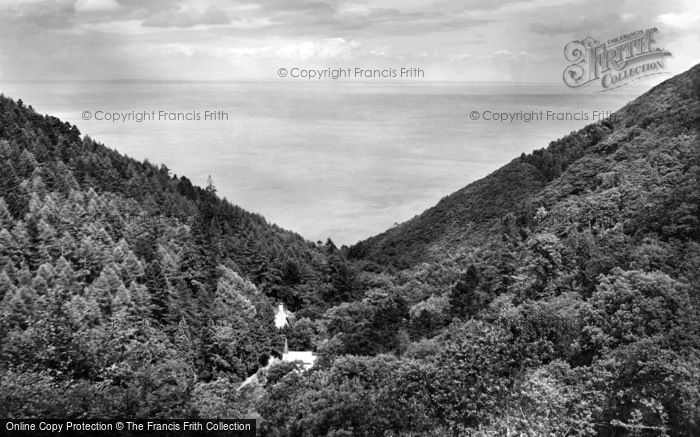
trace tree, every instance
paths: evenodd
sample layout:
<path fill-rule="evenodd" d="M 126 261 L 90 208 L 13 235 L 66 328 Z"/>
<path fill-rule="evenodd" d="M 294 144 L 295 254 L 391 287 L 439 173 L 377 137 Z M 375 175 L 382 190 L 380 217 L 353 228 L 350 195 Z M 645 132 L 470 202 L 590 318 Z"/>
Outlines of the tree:
<path fill-rule="evenodd" d="M 127 284 L 131 283 L 132 281 L 136 281 L 140 280 L 145 273 L 145 271 L 141 263 L 133 252 L 129 250 L 124 257 L 122 262 L 120 268 L 124 282 Z"/>
<path fill-rule="evenodd" d="M 9 229 L 13 221 L 12 217 L 10 213 L 6 202 L 4 198 L 0 197 L 0 229 Z"/>
<path fill-rule="evenodd" d="M 602 393 L 586 387 L 585 381 L 577 371 L 571 369 L 566 363 L 555 361 L 547 365 L 526 371 L 516 382 L 514 388 L 509 394 L 503 409 L 489 418 L 482 430 L 486 435 L 565 435 L 590 436 L 597 435 L 596 419 L 602 412 L 601 404 L 605 398 Z"/>
<path fill-rule="evenodd" d="M 301 318 L 295 322 L 293 326 L 285 328 L 284 333 L 288 341 L 290 349 L 295 350 L 313 350 L 318 335 L 315 323 L 311 320 L 307 318 Z"/>
<path fill-rule="evenodd" d="M 164 324 L 168 319 L 169 314 L 171 297 L 166 279 L 162 271 L 160 262 L 157 260 L 152 260 L 147 266 L 144 273 L 144 283 L 151 297 L 151 302 L 153 306 L 153 316 L 158 323 Z"/>
<path fill-rule="evenodd" d="M 15 291 L 15 287 L 13 283 L 5 271 L 6 270 L 0 270 L 0 301 L 2 301 L 6 295 L 10 293 Z"/>
<path fill-rule="evenodd" d="M 193 387 L 191 404 L 193 410 L 195 410 L 200 418 L 209 418 L 230 419 L 242 417 L 245 412 L 242 405 L 237 401 L 237 390 L 240 380 L 233 380 L 226 378 L 220 378 L 209 382 L 199 382 Z"/>
<path fill-rule="evenodd" d="M 478 288 L 480 281 L 479 273 L 474 265 L 470 265 L 466 271 L 452 288 L 449 299 L 450 305 L 450 309 L 452 316 L 462 318 L 476 314 L 477 311 L 483 307 L 484 303 L 484 299 L 478 292 Z"/>
<path fill-rule="evenodd" d="M 482 322 L 472 320 L 462 324 L 453 324 L 447 329 L 445 346 L 436 358 L 435 364 L 438 369 L 433 385 L 431 398 L 435 405 L 435 413 L 451 430 L 464 433 L 467 428 L 476 428 L 487 423 L 491 414 L 497 416 L 503 414 L 504 400 L 512 390 L 518 374 L 528 366 L 536 363 L 536 357 L 529 356 L 524 349 L 513 343 L 511 335 L 502 329 Z"/>
<path fill-rule="evenodd" d="M 675 348 L 683 348 L 691 338 L 698 334 L 698 327 L 695 321 L 697 312 L 691 303 L 687 285 L 659 272 L 624 271 L 616 267 L 609 275 L 602 278 L 584 313 L 584 342 L 595 350 L 610 348 L 648 338 L 662 336 L 671 341 L 670 345 Z"/>
<path fill-rule="evenodd" d="M 210 174 L 209 176 L 208 174 L 207 180 L 207 184 L 205 189 L 207 193 L 213 196 L 215 195 L 217 190 L 214 184 L 213 179 Z"/>
<path fill-rule="evenodd" d="M 110 315 L 113 309 L 114 299 L 119 291 L 122 289 L 126 290 L 122 282 L 113 267 L 107 266 L 102 271 L 98 277 L 89 288 L 89 292 L 99 304 L 103 314 Z"/>

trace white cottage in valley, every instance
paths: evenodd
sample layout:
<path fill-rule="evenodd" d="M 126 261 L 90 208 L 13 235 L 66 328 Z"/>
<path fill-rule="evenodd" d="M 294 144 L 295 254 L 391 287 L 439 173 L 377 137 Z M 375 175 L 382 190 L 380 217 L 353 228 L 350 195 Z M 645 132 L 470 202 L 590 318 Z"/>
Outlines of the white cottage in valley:
<path fill-rule="evenodd" d="M 282 329 L 287 326 L 291 326 L 294 321 L 294 317 L 292 313 L 288 311 L 284 308 L 284 304 L 280 303 L 278 306 L 278 310 L 275 316 L 275 322 L 274 320 L 275 325 L 278 329 Z"/>
<path fill-rule="evenodd" d="M 304 370 L 308 370 L 314 366 L 316 359 L 316 354 L 311 351 L 288 351 L 288 344 L 286 338 L 285 343 L 284 350 L 282 356 L 282 362 L 301 362 L 302 366 Z"/>
<path fill-rule="evenodd" d="M 285 342 L 282 357 L 282 361 L 287 362 L 293 362 L 297 361 L 302 363 L 302 367 L 306 370 L 312 368 L 316 360 L 316 354 L 312 351 L 289 351 L 287 339 L 285 337 Z M 279 329 L 289 326 L 293 326 L 296 319 L 293 313 L 287 311 L 281 302 L 278 306 L 278 310 L 275 316 L 275 326 Z"/>

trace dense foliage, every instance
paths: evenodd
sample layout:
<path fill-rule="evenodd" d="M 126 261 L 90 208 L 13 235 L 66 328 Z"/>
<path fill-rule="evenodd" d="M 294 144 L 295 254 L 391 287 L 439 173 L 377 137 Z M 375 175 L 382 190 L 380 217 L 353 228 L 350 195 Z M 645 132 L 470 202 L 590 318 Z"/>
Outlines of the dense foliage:
<path fill-rule="evenodd" d="M 341 285 L 353 272 L 340 254 L 329 255 L 329 247 L 309 242 L 217 197 L 213 182 L 202 190 L 184 177 L 171 176 L 168 168 L 135 161 L 80 135 L 76 128 L 55 118 L 40 115 L 22 103 L 0 96 L 0 367 L 0 415 L 4 417 L 67 416 L 98 417 L 116 416 L 163 417 L 209 414 L 212 404 L 232 405 L 238 382 L 256 371 L 283 348 L 283 336 L 273 325 L 273 308 L 279 300 L 295 310 L 303 306 L 309 315 L 318 314 L 333 304 L 352 297 Z"/>
<path fill-rule="evenodd" d="M 284 435 L 519 435 L 700 436 L 700 162 L 700 65 L 689 72 L 666 81 L 604 121 L 589 126 L 528 155 L 521 156 L 493 174 L 449 196 L 423 214 L 347 250 L 363 271 L 357 277 L 364 296 L 329 309 L 318 321 L 320 366 L 303 374 L 291 372 L 268 387 L 258 406 L 269 432 Z"/>
<path fill-rule="evenodd" d="M 218 198 L 213 183 L 202 189 L 160 167 L 126 158 L 79 134 L 76 129 L 5 98 L 0 99 L 0 199 L 0 413 L 10 417 L 58 416 L 221 417 L 257 416 L 264 435 L 519 435 L 700 436 L 700 143 L 700 65 L 652 89 L 607 120 L 589 126 L 515 160 L 493 174 L 462 189 L 410 221 L 348 249 L 310 243 Z M 265 364 L 268 356 L 279 352 L 285 337 L 291 349 L 317 351 L 318 361 L 309 372 L 292 363 Z M 277 300 L 296 311 L 296 323 L 278 332 L 271 324 Z M 238 382 L 257 371 L 240 390 Z"/>

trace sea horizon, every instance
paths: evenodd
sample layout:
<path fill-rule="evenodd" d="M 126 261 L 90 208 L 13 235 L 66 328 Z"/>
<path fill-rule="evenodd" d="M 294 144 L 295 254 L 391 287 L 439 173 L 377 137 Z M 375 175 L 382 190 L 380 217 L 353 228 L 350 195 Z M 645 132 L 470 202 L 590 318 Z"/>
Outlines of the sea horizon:
<path fill-rule="evenodd" d="M 313 241 L 331 239 L 339 245 L 352 245 L 423 212 L 445 196 L 485 176 L 521 154 L 545 147 L 554 140 L 597 120 L 490 121 L 469 119 L 470 111 L 519 112 L 548 111 L 568 113 L 618 110 L 641 93 L 639 85 L 609 93 L 577 92 L 575 101 L 571 100 L 572 91 L 563 85 L 526 82 L 410 81 L 405 82 L 324 80 L 298 81 L 184 81 L 180 80 L 0 81 L 0 93 L 76 125 L 82 134 L 132 157 L 165 166 L 203 187 L 211 174 L 221 196 L 244 209 L 263 215 L 268 221 Z M 202 112 L 212 109 L 225 112 L 229 120 L 207 121 L 180 121 L 158 120 L 114 122 L 82 119 L 82 111 L 130 113 L 161 111 L 172 113 Z"/>

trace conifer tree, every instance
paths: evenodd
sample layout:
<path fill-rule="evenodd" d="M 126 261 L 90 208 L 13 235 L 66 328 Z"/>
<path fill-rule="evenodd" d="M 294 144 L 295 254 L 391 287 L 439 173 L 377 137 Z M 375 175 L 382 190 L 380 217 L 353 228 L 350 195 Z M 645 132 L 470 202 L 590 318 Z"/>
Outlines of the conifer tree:
<path fill-rule="evenodd" d="M 10 229 L 13 221 L 12 217 L 10 213 L 6 202 L 4 198 L 0 197 L 0 229 Z"/>
<path fill-rule="evenodd" d="M 121 263 L 120 269 L 122 273 L 122 277 L 125 283 L 129 283 L 139 280 L 144 276 L 145 272 L 143 267 L 141 263 L 135 255 L 130 249 L 124 257 L 123 261 Z"/>
<path fill-rule="evenodd" d="M 5 271 L 6 270 L 0 270 L 0 303 L 4 298 L 4 297 L 15 290 L 16 288 L 12 281 Z"/>
<path fill-rule="evenodd" d="M 160 264 L 157 260 L 153 260 L 146 267 L 144 275 L 144 283 L 150 295 L 150 300 L 153 306 L 153 316 L 158 323 L 165 323 L 168 319 L 171 297 L 166 279 L 162 272 Z"/>
<path fill-rule="evenodd" d="M 126 289 L 113 267 L 107 266 L 102 271 L 97 279 L 89 287 L 90 293 L 99 304 L 101 309 L 104 314 L 108 315 L 112 314 L 113 308 L 113 301 L 118 292 Z"/>

